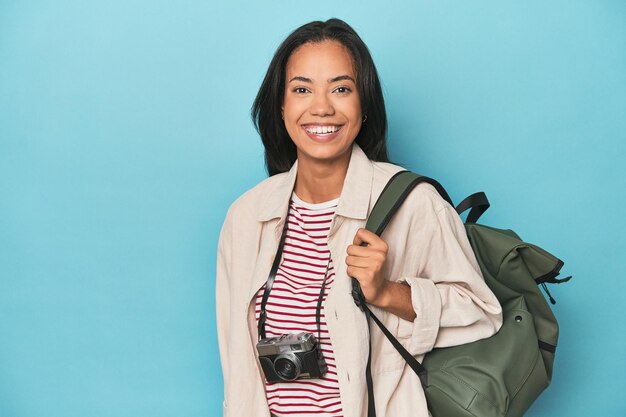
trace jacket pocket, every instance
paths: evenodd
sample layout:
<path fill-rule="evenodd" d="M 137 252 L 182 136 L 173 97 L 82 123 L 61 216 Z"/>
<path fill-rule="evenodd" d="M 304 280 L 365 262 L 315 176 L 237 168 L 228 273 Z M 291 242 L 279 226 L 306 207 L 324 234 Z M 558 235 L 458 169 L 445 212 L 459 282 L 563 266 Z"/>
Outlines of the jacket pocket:
<path fill-rule="evenodd" d="M 372 367 L 372 373 L 374 374 L 400 370 L 404 368 L 406 362 L 400 354 L 379 328 L 375 322 L 371 319 L 370 324 L 370 329 L 372 348 L 372 356 L 373 360 Z M 403 321 L 399 317 L 382 309 L 370 306 L 370 309 L 395 338 L 406 348 L 408 349 L 411 338 L 411 332 L 401 331 L 402 327 L 400 322 Z"/>

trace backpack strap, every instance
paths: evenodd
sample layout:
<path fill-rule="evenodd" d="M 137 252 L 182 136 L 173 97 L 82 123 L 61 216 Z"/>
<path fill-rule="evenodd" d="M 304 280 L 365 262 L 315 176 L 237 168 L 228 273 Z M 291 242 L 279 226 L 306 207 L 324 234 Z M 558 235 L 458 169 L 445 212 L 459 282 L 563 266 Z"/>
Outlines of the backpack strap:
<path fill-rule="evenodd" d="M 411 191 L 419 184 L 423 182 L 431 184 L 445 200 L 453 206 L 451 199 L 441 184 L 433 179 L 405 170 L 392 175 L 375 204 L 369 216 L 366 224 L 366 228 L 380 236 L 391 219 Z"/>
<path fill-rule="evenodd" d="M 445 190 L 436 180 L 408 171 L 400 171 L 391 177 L 375 204 L 367 220 L 366 228 L 380 236 L 397 210 L 402 204 L 411 191 L 419 184 L 424 182 L 431 184 L 446 201 L 453 205 L 449 196 Z M 352 295 L 355 303 L 365 314 L 369 330 L 370 317 L 421 380 L 422 386 L 427 387 L 427 372 L 423 365 L 414 358 L 371 311 L 367 305 L 358 280 L 352 277 Z M 376 417 L 371 366 L 371 333 L 370 335 L 368 359 L 366 369 L 366 380 L 368 392 L 368 417 Z M 363 246 L 368 246 L 364 241 Z"/>
<path fill-rule="evenodd" d="M 489 200 L 484 192 L 478 192 L 469 196 L 459 203 L 456 207 L 456 211 L 460 216 L 465 210 L 471 209 L 466 219 L 466 223 L 476 223 L 481 216 L 490 206 Z"/>

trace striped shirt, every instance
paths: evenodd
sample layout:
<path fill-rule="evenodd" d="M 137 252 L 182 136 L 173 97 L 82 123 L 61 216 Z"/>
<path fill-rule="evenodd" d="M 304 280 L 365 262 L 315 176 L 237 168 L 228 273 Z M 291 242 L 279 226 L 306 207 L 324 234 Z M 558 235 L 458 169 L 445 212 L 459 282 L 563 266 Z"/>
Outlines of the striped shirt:
<path fill-rule="evenodd" d="M 277 337 L 283 334 L 305 332 L 311 332 L 318 338 L 316 310 L 323 280 L 328 266 L 328 273 L 323 299 L 325 299 L 334 281 L 335 274 L 327 243 L 330 225 L 338 203 L 338 199 L 316 204 L 304 202 L 293 192 L 291 201 L 282 261 L 276 274 L 276 278 L 266 305 L 266 337 Z M 288 382 L 266 383 L 266 393 L 270 411 L 275 417 L 342 417 L 342 410 L 334 355 L 328 332 L 322 303 L 320 322 L 320 346 L 328 368 L 327 373 L 320 379 L 304 379 Z M 259 319 L 261 302 L 265 286 L 258 291 L 256 302 L 256 319 Z"/>

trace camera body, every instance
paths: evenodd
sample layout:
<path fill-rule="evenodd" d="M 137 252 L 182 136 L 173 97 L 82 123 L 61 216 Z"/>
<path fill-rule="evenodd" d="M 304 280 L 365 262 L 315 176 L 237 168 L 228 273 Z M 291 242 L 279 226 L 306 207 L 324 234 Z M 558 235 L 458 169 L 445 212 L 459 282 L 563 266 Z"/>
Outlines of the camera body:
<path fill-rule="evenodd" d="M 296 334 L 286 334 L 279 337 L 262 339 L 257 344 L 257 350 L 259 354 L 259 360 L 266 378 L 268 382 L 293 381 L 299 379 L 312 379 L 321 378 L 327 371 L 327 366 L 322 354 L 317 340 L 312 333 L 301 332 Z"/>

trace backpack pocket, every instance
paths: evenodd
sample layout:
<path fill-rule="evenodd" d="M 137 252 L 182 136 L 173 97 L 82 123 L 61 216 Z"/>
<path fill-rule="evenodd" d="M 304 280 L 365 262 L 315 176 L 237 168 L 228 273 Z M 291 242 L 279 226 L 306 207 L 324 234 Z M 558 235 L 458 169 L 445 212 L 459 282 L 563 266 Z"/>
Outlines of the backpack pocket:
<path fill-rule="evenodd" d="M 432 417 L 456 417 L 465 416 L 492 417 L 513 417 L 522 416 L 528 405 L 548 386 L 549 381 L 539 349 L 532 315 L 525 307 L 524 301 L 521 297 L 515 301 L 518 308 L 504 308 L 504 322 L 499 332 L 492 337 L 460 346 L 434 350 L 425 357 L 424 364 L 428 371 L 428 385 L 425 389 Z"/>

